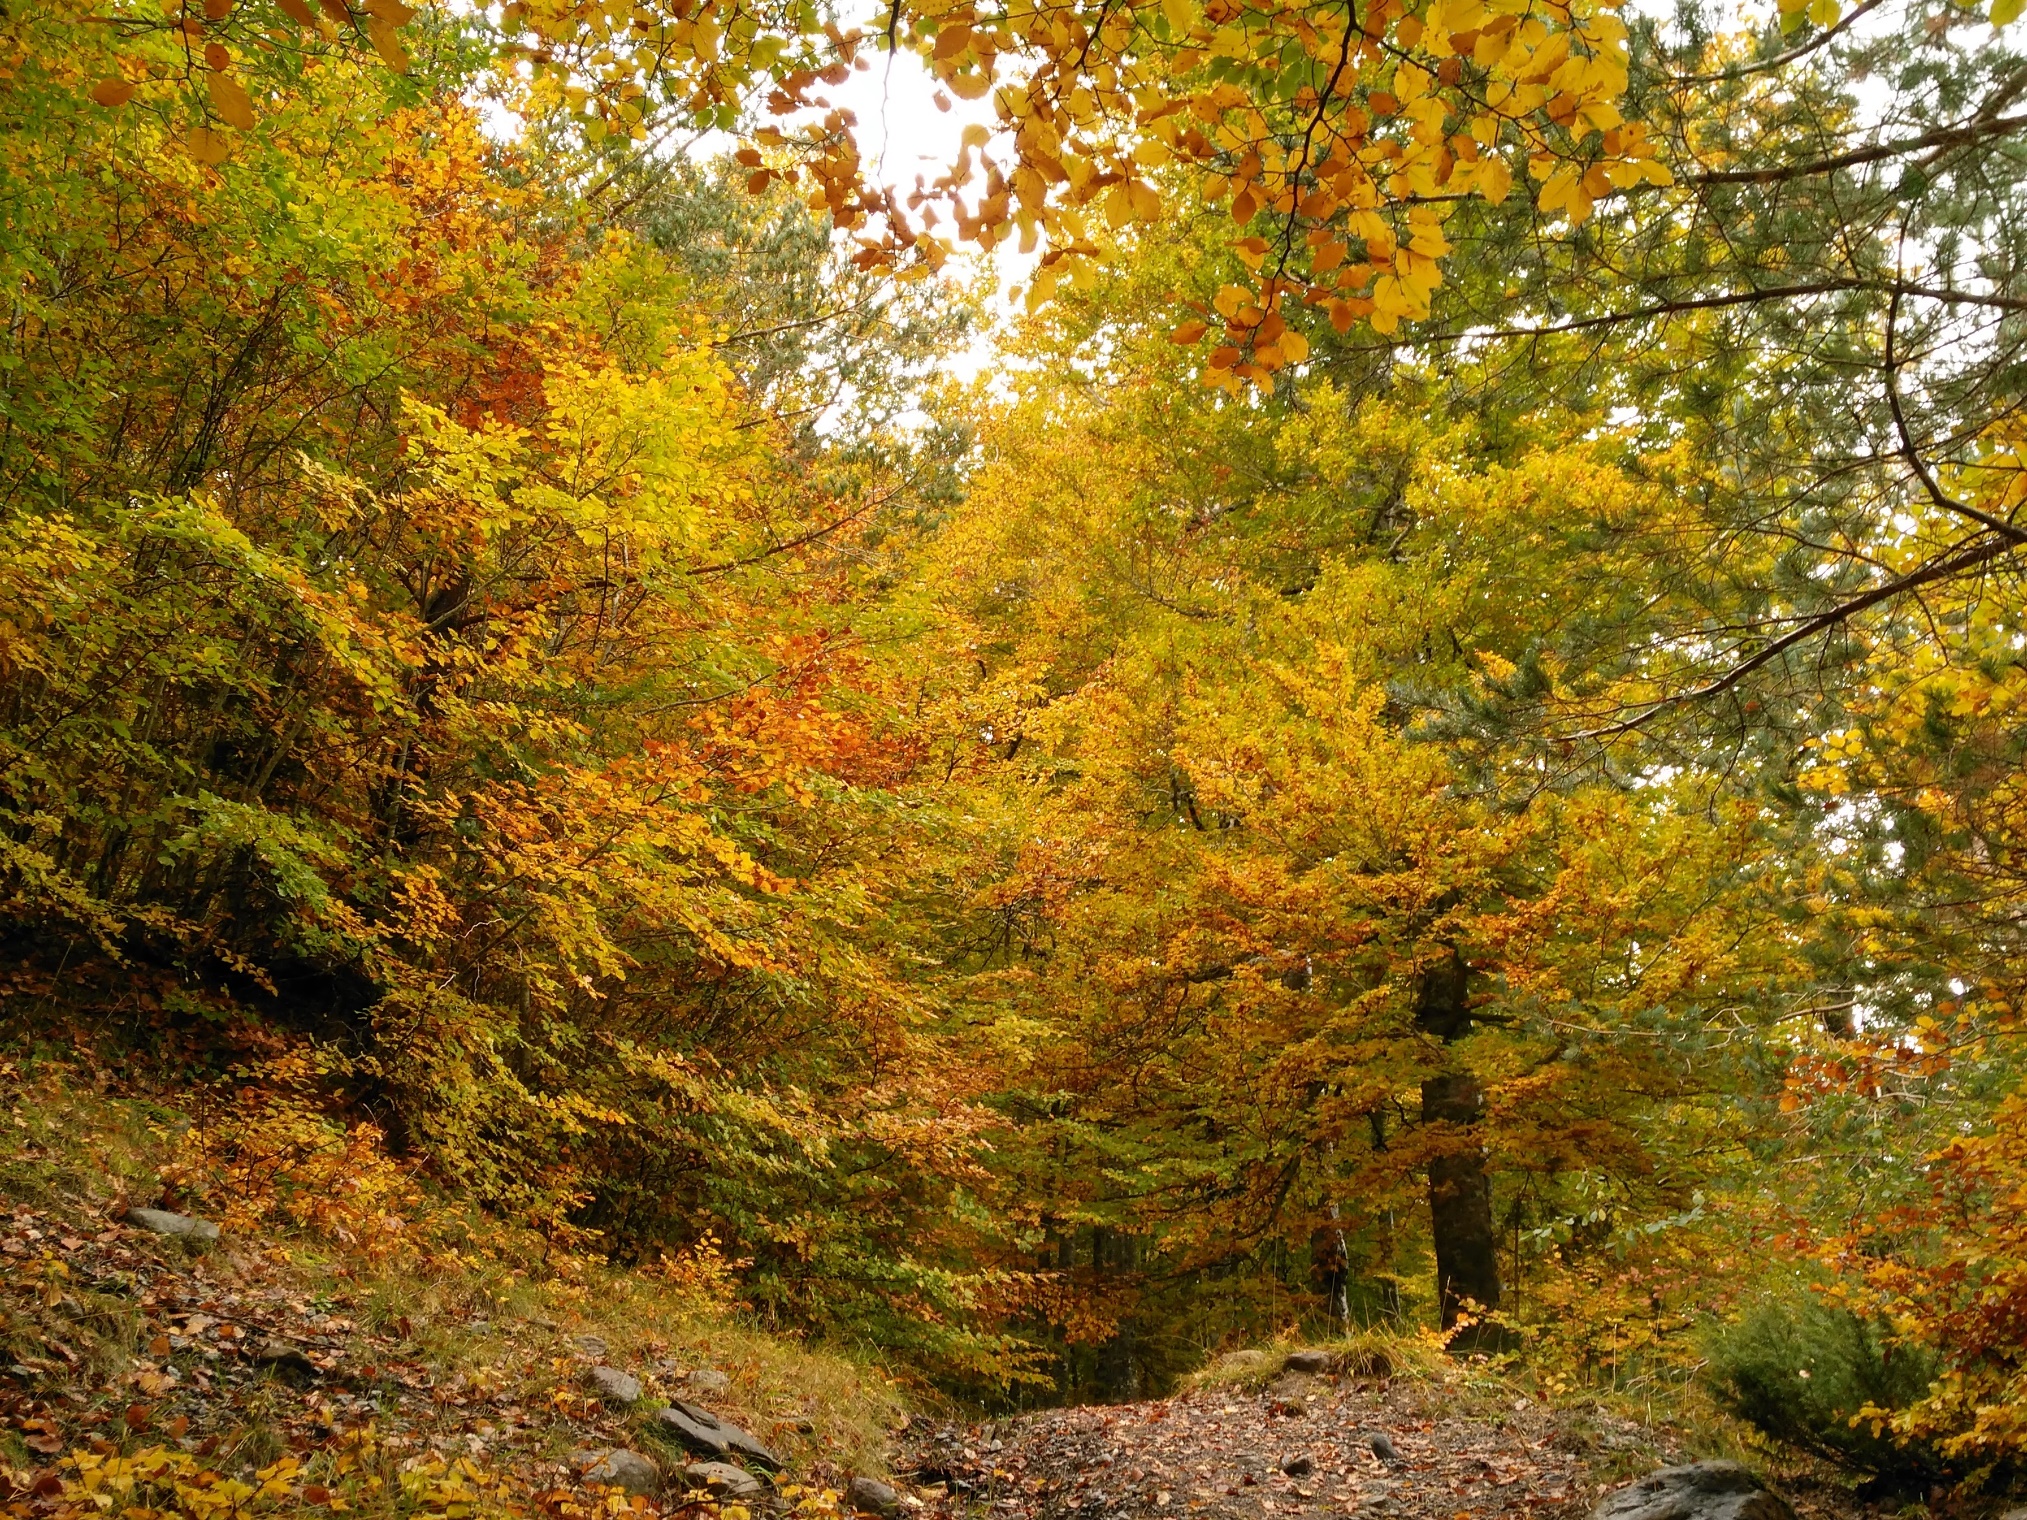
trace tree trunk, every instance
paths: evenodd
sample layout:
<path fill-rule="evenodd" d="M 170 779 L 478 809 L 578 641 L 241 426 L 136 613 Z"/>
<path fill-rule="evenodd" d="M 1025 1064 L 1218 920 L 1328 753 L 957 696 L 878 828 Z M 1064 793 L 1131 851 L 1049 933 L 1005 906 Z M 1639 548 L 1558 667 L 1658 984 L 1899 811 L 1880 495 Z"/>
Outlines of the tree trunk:
<path fill-rule="evenodd" d="M 1450 1126 L 1454 1133 L 1443 1153 L 1431 1158 L 1428 1171 L 1430 1213 L 1442 1329 L 1452 1330 L 1469 1299 L 1481 1314 L 1499 1309 L 1501 1299 L 1490 1185 L 1482 1146 L 1475 1133 L 1482 1106 L 1482 1093 L 1474 1076 L 1461 1070 L 1434 1075 L 1422 1083 L 1422 1123 Z M 1444 960 L 1425 971 L 1416 1006 L 1416 1027 L 1450 1044 L 1469 1031 L 1469 968 L 1453 948 Z M 1452 1341 L 1453 1349 L 1480 1349 L 1501 1339 L 1491 1327 L 1474 1325 Z"/>

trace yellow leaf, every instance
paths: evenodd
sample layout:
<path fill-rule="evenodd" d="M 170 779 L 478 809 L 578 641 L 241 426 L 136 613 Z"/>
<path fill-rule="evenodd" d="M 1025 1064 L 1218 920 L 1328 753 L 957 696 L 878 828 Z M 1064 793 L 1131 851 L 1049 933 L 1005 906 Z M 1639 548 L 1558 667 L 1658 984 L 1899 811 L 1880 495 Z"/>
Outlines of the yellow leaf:
<path fill-rule="evenodd" d="M 1196 24 L 1197 12 L 1193 0 L 1161 0 L 1161 9 L 1174 32 L 1179 35 L 1186 33 Z"/>
<path fill-rule="evenodd" d="M 1308 356 L 1309 348 L 1307 340 L 1301 333 L 1291 330 L 1282 334 L 1278 342 L 1285 360 L 1289 363 L 1299 363 Z"/>
<path fill-rule="evenodd" d="M 132 82 L 117 78 L 109 78 L 96 85 L 91 92 L 91 99 L 104 108 L 119 108 L 134 96 L 136 86 Z"/>
<path fill-rule="evenodd" d="M 963 129 L 961 135 L 961 146 L 968 148 L 984 148 L 990 140 L 990 129 L 980 123 L 969 123 Z"/>
<path fill-rule="evenodd" d="M 1159 218 L 1161 207 L 1160 197 L 1151 185 L 1136 180 L 1128 188 L 1128 195 L 1133 216 L 1142 221 L 1153 221 Z"/>
<path fill-rule="evenodd" d="M 1510 192 L 1512 180 L 1510 171 L 1502 159 L 1495 157 L 1489 157 L 1480 161 L 1475 172 L 1475 184 L 1480 194 L 1490 203 L 1496 205 L 1501 204 Z"/>
<path fill-rule="evenodd" d="M 399 0 L 362 0 L 366 8 L 370 13 L 392 26 L 399 27 L 414 17 L 416 12 Z"/>
<path fill-rule="evenodd" d="M 1839 18 L 1840 10 L 1838 0 L 1814 0 L 1808 10 L 1809 19 L 1820 27 L 1828 27 L 1834 25 Z"/>
<path fill-rule="evenodd" d="M 208 93 L 214 110 L 222 121 L 240 131 L 251 131 L 255 124 L 255 116 L 250 98 L 239 83 L 226 74 L 214 73 L 207 78 Z"/>
<path fill-rule="evenodd" d="M 230 153 L 229 139 L 223 134 L 208 128 L 197 127 L 191 129 L 186 140 L 186 147 L 191 156 L 199 162 L 209 165 L 220 164 Z"/>
<path fill-rule="evenodd" d="M 2005 26 L 2014 20 L 2021 14 L 2023 7 L 2023 0 L 1993 0 L 1989 15 L 1991 25 L 1995 27 Z"/>

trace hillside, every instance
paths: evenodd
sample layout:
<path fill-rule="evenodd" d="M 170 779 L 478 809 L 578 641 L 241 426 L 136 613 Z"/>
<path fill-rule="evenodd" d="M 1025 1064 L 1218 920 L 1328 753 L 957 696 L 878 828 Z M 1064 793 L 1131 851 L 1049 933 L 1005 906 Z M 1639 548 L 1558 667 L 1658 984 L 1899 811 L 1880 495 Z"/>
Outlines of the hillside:
<path fill-rule="evenodd" d="M 830 1514 L 850 1473 L 880 1471 L 905 1404 L 878 1372 L 755 1330 L 681 1287 L 546 1254 L 483 1224 L 436 1215 L 416 1222 L 422 1238 L 397 1247 L 273 1227 L 195 1235 L 166 1234 L 128 1217 L 157 1201 L 174 1111 L 71 1091 L 54 1072 L 28 1083 L 10 1067 L 0 1148 L 0 1283 L 8 1364 L 0 1378 L 8 1496 L 16 1514 L 97 1514 L 106 1494 L 162 1515 L 281 1512 L 593 1514 L 603 1510 L 599 1477 L 631 1477 L 588 1460 L 616 1449 L 640 1452 L 668 1479 L 653 1486 L 681 1508 L 687 1469 L 710 1457 L 655 1415 L 676 1402 L 705 1407 L 757 1436 L 780 1459 L 782 1495 L 798 1510 Z M 739 1479 L 704 1470 L 694 1485 L 701 1494 Z M 192 1217 L 155 1212 L 154 1225 L 181 1229 Z"/>

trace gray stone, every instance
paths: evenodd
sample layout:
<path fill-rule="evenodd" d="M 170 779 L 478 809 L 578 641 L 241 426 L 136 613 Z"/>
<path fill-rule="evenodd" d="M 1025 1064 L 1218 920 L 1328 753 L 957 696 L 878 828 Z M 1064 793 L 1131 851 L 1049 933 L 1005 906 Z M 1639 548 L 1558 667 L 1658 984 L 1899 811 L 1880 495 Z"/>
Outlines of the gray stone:
<path fill-rule="evenodd" d="M 1314 1460 L 1307 1454 L 1293 1454 L 1283 1459 L 1280 1465 L 1280 1472 L 1292 1478 L 1300 1478 L 1311 1474 L 1315 1468 Z"/>
<path fill-rule="evenodd" d="M 1277 1413 L 1290 1416 L 1299 1416 L 1307 1413 L 1307 1402 L 1318 1391 L 1318 1381 L 1310 1375 L 1298 1372 L 1285 1372 L 1274 1378 L 1265 1391 L 1271 1409 Z"/>
<path fill-rule="evenodd" d="M 849 1507 L 858 1513 L 874 1515 L 889 1520 L 900 1511 L 900 1495 L 894 1487 L 877 1479 L 864 1476 L 854 1476 L 845 1489 L 845 1498 Z"/>
<path fill-rule="evenodd" d="M 603 1338 L 594 1334 L 585 1334 L 575 1337 L 574 1343 L 579 1351 L 588 1356 L 601 1360 L 609 1354 L 609 1346 Z"/>
<path fill-rule="evenodd" d="M 732 1379 L 724 1372 L 711 1368 L 699 1368 L 688 1373 L 684 1381 L 689 1390 L 703 1396 L 727 1394 L 731 1389 Z"/>
<path fill-rule="evenodd" d="M 275 1372 L 294 1378 L 313 1380 L 321 1377 L 322 1371 L 302 1350 L 280 1339 L 267 1339 L 250 1351 L 249 1355 L 256 1364 Z"/>
<path fill-rule="evenodd" d="M 158 1234 L 212 1241 L 220 1238 L 220 1226 L 210 1221 L 164 1210 L 136 1207 L 128 1210 L 125 1217 L 128 1222 Z"/>
<path fill-rule="evenodd" d="M 1727 1461 L 1705 1461 L 1662 1469 L 1605 1496 L 1592 1512 L 1592 1520 L 1795 1520 L 1789 1505 L 1740 1464 Z"/>
<path fill-rule="evenodd" d="M 1333 1359 L 1330 1353 L 1319 1350 L 1300 1350 L 1288 1355 L 1283 1363 L 1284 1371 L 1306 1374 L 1324 1374 L 1331 1370 Z"/>
<path fill-rule="evenodd" d="M 596 1391 L 602 1402 L 608 1405 L 623 1407 L 636 1402 L 642 1395 L 642 1385 L 638 1379 L 618 1369 L 603 1364 L 588 1369 L 585 1378 L 586 1384 Z"/>
<path fill-rule="evenodd" d="M 581 1451 L 572 1454 L 572 1462 L 586 1483 L 604 1486 L 616 1486 L 631 1495 L 652 1495 L 660 1488 L 661 1474 L 656 1465 L 646 1457 L 627 1449 L 608 1449 L 600 1451 Z"/>
<path fill-rule="evenodd" d="M 760 1499 L 768 1489 L 760 1479 L 732 1464 L 716 1461 L 692 1463 L 684 1469 L 684 1477 L 692 1489 L 707 1489 L 714 1497 L 742 1502 Z"/>
<path fill-rule="evenodd" d="M 696 1455 L 709 1459 L 720 1459 L 735 1453 L 770 1470 L 780 1468 L 780 1460 L 746 1431 L 720 1418 L 704 1407 L 673 1399 L 668 1406 L 656 1412 L 655 1418 L 665 1433 Z"/>
<path fill-rule="evenodd" d="M 1368 1438 L 1368 1445 L 1374 1456 L 1383 1462 L 1391 1465 L 1401 1462 L 1399 1454 L 1388 1436 L 1382 1432 L 1372 1432 Z"/>

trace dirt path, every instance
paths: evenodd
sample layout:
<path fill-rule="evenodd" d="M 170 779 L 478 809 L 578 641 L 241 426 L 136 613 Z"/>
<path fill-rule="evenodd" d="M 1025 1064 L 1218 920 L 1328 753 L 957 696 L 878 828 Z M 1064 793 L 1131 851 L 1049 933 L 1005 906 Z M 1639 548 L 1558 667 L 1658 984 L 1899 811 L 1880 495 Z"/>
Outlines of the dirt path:
<path fill-rule="evenodd" d="M 921 1437 L 909 1457 L 916 1483 L 947 1513 L 980 1506 L 1020 1520 L 1268 1520 L 1272 1517 L 1381 1516 L 1460 1520 L 1507 1515 L 1580 1515 L 1623 1473 L 1677 1458 L 1667 1441 L 1634 1425 L 1591 1414 L 1576 1422 L 1529 1399 L 1496 1401 L 1486 1388 L 1395 1379 L 1284 1373 L 1262 1391 L 1218 1387 L 1158 1402 L 1054 1411 L 994 1426 L 937 1428 Z M 1377 1435 L 1393 1460 L 1374 1454 Z"/>

